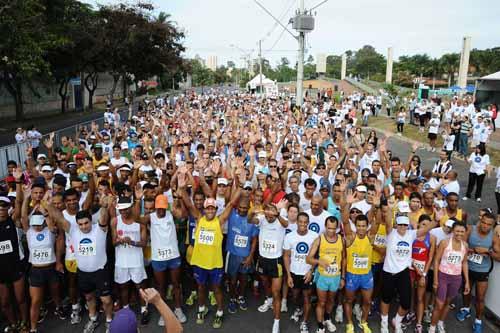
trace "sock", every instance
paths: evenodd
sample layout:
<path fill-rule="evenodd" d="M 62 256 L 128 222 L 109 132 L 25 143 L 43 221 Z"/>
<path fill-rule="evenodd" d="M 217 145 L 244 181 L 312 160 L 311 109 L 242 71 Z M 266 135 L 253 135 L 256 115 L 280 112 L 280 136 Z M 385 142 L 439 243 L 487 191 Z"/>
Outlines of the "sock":
<path fill-rule="evenodd" d="M 93 315 L 95 316 L 89 316 L 92 321 L 97 321 L 97 315 Z"/>
<path fill-rule="evenodd" d="M 267 297 L 266 300 L 267 303 L 271 303 L 272 305 L 273 301 L 272 297 Z"/>
<path fill-rule="evenodd" d="M 481 320 L 477 318 L 475 319 L 475 323 L 480 324 L 482 324 L 482 320 Z"/>
<path fill-rule="evenodd" d="M 330 313 L 326 312 L 324 314 L 324 320 L 327 321 L 331 319 L 330 317 Z"/>
<path fill-rule="evenodd" d="M 318 327 L 319 329 L 323 329 L 324 328 L 324 324 L 322 322 L 318 322 Z"/>
<path fill-rule="evenodd" d="M 80 306 L 77 302 L 76 304 L 72 304 L 72 310 L 79 310 L 80 308 Z"/>
<path fill-rule="evenodd" d="M 204 306 L 199 306 L 199 307 L 198 311 L 201 312 L 203 312 L 205 310 L 205 306 L 203 305 Z"/>
<path fill-rule="evenodd" d="M 274 323 L 275 325 L 279 325 L 280 319 L 274 319 Z"/>
<path fill-rule="evenodd" d="M 282 299 L 282 304 L 287 304 L 287 299 L 285 298 Z"/>
<path fill-rule="evenodd" d="M 439 320 L 437 324 L 439 326 L 444 326 L 444 322 L 440 320 Z"/>
<path fill-rule="evenodd" d="M 147 311 L 147 307 L 145 306 L 141 306 L 141 313 L 143 313 Z"/>
<path fill-rule="evenodd" d="M 216 315 L 217 316 L 222 316 L 223 314 L 223 310 L 217 310 Z"/>
<path fill-rule="evenodd" d="M 395 321 L 396 325 L 397 325 L 401 324 L 403 317 L 404 316 L 401 316 L 397 313 L 395 317 Z"/>
<path fill-rule="evenodd" d="M 111 323 L 112 319 L 113 318 L 106 318 L 106 323 Z"/>
<path fill-rule="evenodd" d="M 388 324 L 388 315 L 381 315 L 381 319 L 382 323 Z"/>
<path fill-rule="evenodd" d="M 469 312 L 470 312 L 470 307 L 462 307 L 461 310 L 465 310 Z"/>

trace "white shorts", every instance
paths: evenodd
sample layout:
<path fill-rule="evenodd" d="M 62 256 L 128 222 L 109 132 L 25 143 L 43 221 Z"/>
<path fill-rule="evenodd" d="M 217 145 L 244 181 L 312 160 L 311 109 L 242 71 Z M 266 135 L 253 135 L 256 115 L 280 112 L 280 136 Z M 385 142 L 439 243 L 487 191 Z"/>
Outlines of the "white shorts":
<path fill-rule="evenodd" d="M 126 283 L 131 280 L 136 284 L 139 284 L 148 277 L 145 270 L 144 267 L 124 268 L 119 267 L 115 267 L 114 276 L 114 281 L 119 284 L 123 284 Z"/>

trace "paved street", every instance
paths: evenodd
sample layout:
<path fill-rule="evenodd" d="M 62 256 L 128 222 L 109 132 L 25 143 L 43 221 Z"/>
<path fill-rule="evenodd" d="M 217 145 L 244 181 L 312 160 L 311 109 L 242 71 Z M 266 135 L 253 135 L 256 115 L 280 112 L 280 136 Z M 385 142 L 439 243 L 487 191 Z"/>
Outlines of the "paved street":
<path fill-rule="evenodd" d="M 229 315 L 226 310 L 224 323 L 222 330 L 216 330 L 211 328 L 211 322 L 216 309 L 211 309 L 206 322 L 202 327 L 195 324 L 195 308 L 184 308 L 188 317 L 188 322 L 185 326 L 185 332 L 193 333 L 200 332 L 232 332 L 247 333 L 270 332 L 272 327 L 272 315 L 270 311 L 263 314 L 258 312 L 257 307 L 261 304 L 262 299 L 257 300 L 253 296 L 249 296 L 249 310 L 245 312 L 240 311 L 233 315 Z M 477 211 L 479 207 L 489 207 L 496 209 L 493 192 L 495 182 L 495 178 L 486 178 L 485 185 L 483 191 L 483 202 L 479 204 L 471 200 L 462 203 L 462 207 L 466 208 L 472 221 L 476 221 Z M 79 325 L 75 327 L 71 326 L 68 321 L 62 322 L 57 320 L 51 316 L 40 326 L 46 332 L 62 333 L 72 331 L 78 332 L 83 329 L 84 323 L 87 318 Z M 406 161 L 410 147 L 408 143 L 402 141 L 396 137 L 391 138 L 389 147 L 393 150 L 394 154 Z M 470 332 L 471 320 L 461 323 L 457 322 L 454 318 L 454 310 L 450 314 L 450 319 L 446 322 L 447 332 Z M 289 319 L 293 306 L 289 300 L 289 312 L 283 316 L 281 324 L 281 331 L 284 333 L 299 331 L 298 324 L 293 324 Z M 454 161 L 454 167 L 459 171 L 461 190 L 465 189 L 467 182 L 468 168 L 463 161 Z M 424 162 L 424 167 L 429 168 L 437 159 L 437 154 L 428 152 L 424 150 L 419 150 L 418 153 Z M 156 324 L 158 316 L 155 312 L 151 323 L 146 327 L 141 328 L 141 333 L 163 332 Z M 379 331 L 379 318 L 375 317 L 369 321 L 374 333 Z M 496 332 L 486 325 L 484 331 L 486 333 Z M 340 325 L 336 331 L 343 332 L 345 325 Z M 316 328 L 315 323 L 310 327 L 312 333 Z M 104 332 L 104 325 L 98 329 L 98 332 Z"/>

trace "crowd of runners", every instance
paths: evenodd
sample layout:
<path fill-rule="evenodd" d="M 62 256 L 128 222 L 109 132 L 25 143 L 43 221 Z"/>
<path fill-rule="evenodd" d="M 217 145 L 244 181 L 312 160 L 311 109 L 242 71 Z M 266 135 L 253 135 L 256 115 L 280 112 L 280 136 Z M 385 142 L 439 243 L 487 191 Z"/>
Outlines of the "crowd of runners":
<path fill-rule="evenodd" d="M 245 94 L 186 94 L 171 100 L 160 99 L 140 105 L 137 113 L 126 120 L 109 111 L 103 126 L 82 127 L 75 137 L 62 137 L 59 145 L 53 136 L 28 148 L 25 166 L 9 160 L 7 183 L 0 196 L 0 287 L 1 309 L 7 323 L 5 331 L 38 332 L 49 307 L 59 319 L 79 323 L 85 310 L 90 315 L 83 332 L 92 333 L 98 327 L 100 311 L 108 332 L 120 332 L 136 318 L 128 305 L 137 304 L 140 324 L 165 326 L 168 332 L 180 331 L 187 318 L 184 311 L 196 312 L 196 324 L 205 325 L 210 307 L 216 307 L 210 325 L 217 329 L 236 312 L 248 310 L 247 297 L 252 293 L 264 296 L 258 311 L 269 312 L 269 331 L 279 333 L 281 317 L 297 322 L 297 332 L 334 332 L 338 323 L 345 322 L 345 331 L 371 333 L 367 317 L 380 318 L 380 332 L 411 330 L 444 333 L 449 310 L 458 305 L 455 316 L 461 322 L 474 315 L 473 325 L 464 327 L 464 331 L 482 332 L 485 295 L 493 262 L 500 259 L 500 228 L 497 217 L 499 207 L 480 207 L 467 213 L 461 205 L 477 183 L 476 198 L 480 201 L 484 176 L 494 171 L 485 152 L 486 141 L 473 136 L 468 189 L 461 192 L 457 175 L 447 146 L 439 151 L 439 159 L 432 168 L 423 168 L 419 144 L 408 145 L 410 158 L 406 161 L 392 151 L 388 136 L 378 137 L 376 131 L 364 132 L 360 126 L 368 107 L 380 108 L 379 99 L 353 94 L 336 103 L 328 98 L 306 102 L 302 109 L 294 107 L 288 98 L 261 99 Z M 434 134 L 448 135 L 454 118 L 467 117 L 471 127 L 482 126 L 483 117 L 461 106 L 469 101 L 457 98 L 439 108 L 434 105 L 430 118 L 420 123 L 430 131 L 436 119 L 445 118 Z M 406 111 L 420 113 L 425 104 L 413 104 L 395 115 L 404 124 Z M 151 303 L 162 315 L 157 323 L 150 323 Z M 496 197 L 500 199 L 500 173 L 497 169 Z M 391 306 L 398 308 L 390 321 L 389 312 Z M 172 300 L 173 312 L 164 303 Z M 54 305 L 45 305 L 49 296 Z"/>

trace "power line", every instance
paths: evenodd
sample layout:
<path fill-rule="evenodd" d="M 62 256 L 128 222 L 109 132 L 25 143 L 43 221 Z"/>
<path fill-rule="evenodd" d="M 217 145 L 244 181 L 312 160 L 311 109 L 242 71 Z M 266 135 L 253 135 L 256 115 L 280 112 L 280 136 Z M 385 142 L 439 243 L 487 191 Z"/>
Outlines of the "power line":
<path fill-rule="evenodd" d="M 283 19 L 288 13 L 292 8 L 294 5 L 296 0 L 291 0 L 289 5 L 287 9 L 285 6 L 285 10 L 279 17 L 279 21 L 283 20 Z M 274 33 L 274 31 L 279 24 L 278 22 L 275 22 L 270 31 L 263 37 L 260 40 L 264 41 L 266 38 L 270 36 L 273 31 Z"/>

